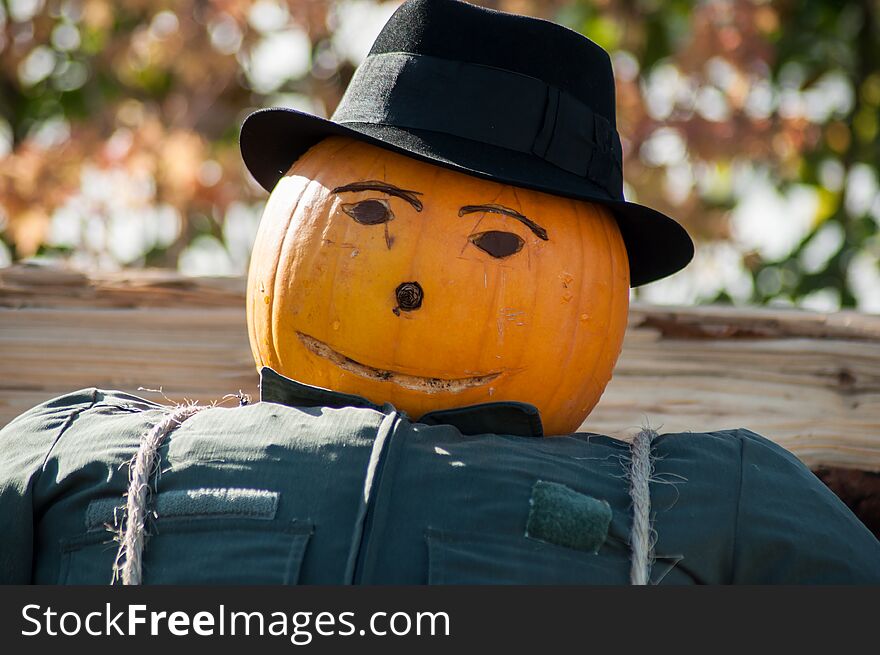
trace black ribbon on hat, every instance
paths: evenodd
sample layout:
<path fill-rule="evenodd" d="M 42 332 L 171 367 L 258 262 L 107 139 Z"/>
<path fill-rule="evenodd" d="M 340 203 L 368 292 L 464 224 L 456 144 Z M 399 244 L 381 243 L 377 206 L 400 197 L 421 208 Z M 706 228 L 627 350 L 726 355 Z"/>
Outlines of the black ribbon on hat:
<path fill-rule="evenodd" d="M 407 53 L 384 53 L 370 56 L 362 63 L 332 119 L 338 123 L 364 123 L 438 132 L 536 156 L 557 167 L 590 180 L 604 188 L 613 198 L 622 199 L 622 150 L 618 134 L 609 121 L 573 96 L 536 78 L 488 66 Z"/>

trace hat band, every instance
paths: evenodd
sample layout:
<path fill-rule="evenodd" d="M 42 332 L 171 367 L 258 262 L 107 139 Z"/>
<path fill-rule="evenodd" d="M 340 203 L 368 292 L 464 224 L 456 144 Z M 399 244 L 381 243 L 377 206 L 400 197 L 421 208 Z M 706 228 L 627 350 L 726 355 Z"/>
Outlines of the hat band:
<path fill-rule="evenodd" d="M 368 56 L 358 69 L 331 120 L 340 123 L 364 123 L 438 132 L 535 156 L 561 169 L 589 179 L 604 189 L 615 199 L 622 199 L 622 150 L 618 133 L 607 119 L 570 94 L 533 77 L 493 67 L 410 53 L 383 53 Z"/>

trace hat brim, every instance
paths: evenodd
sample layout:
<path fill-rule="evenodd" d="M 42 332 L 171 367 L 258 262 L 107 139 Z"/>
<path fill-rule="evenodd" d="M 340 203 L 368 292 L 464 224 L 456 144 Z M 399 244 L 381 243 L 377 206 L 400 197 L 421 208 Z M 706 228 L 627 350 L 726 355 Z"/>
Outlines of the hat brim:
<path fill-rule="evenodd" d="M 251 113 L 242 124 L 240 146 L 245 165 L 259 184 L 270 192 L 298 158 L 324 138 L 335 135 L 353 138 L 430 163 L 477 177 L 565 197 L 594 202 L 607 206 L 615 216 L 628 252 L 631 286 L 635 287 L 670 275 L 684 268 L 693 259 L 694 245 L 686 231 L 673 219 L 656 210 L 631 202 L 609 198 L 607 192 L 585 178 L 567 172 L 536 157 L 438 132 L 408 129 L 369 123 L 338 123 L 289 108 L 268 108 Z"/>

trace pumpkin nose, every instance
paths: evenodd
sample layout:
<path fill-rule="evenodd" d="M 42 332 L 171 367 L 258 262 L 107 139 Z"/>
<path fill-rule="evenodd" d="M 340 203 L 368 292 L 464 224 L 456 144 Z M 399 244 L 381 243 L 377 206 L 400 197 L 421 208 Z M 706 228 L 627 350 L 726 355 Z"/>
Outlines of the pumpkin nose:
<path fill-rule="evenodd" d="M 397 288 L 395 294 L 398 305 L 395 309 L 395 313 L 402 311 L 413 311 L 421 307 L 424 295 L 423 289 L 418 282 L 403 282 Z"/>

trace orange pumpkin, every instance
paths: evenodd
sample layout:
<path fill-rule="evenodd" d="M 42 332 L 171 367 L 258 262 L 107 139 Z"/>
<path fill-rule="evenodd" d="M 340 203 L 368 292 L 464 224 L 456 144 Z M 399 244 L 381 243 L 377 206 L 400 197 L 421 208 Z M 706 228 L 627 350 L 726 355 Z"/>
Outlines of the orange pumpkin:
<path fill-rule="evenodd" d="M 484 180 L 416 160 L 349 138 L 333 137 L 320 142 L 298 160 L 276 186 L 267 203 L 253 251 L 248 283 L 247 313 L 251 346 L 258 367 L 265 365 L 305 383 L 359 395 L 378 403 L 389 402 L 416 418 L 431 410 L 502 400 L 526 401 L 539 408 L 547 435 L 574 432 L 600 398 L 621 349 L 628 311 L 629 273 L 626 249 L 614 219 L 602 206 Z"/>

